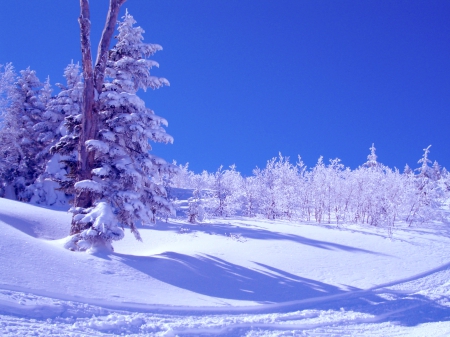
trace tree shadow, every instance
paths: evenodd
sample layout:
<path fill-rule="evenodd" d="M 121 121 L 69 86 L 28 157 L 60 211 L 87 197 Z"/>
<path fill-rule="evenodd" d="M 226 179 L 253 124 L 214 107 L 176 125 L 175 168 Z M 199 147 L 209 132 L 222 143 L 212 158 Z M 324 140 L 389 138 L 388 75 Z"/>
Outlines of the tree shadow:
<path fill-rule="evenodd" d="M 405 225 L 401 230 L 413 234 L 420 236 L 425 235 L 435 235 L 441 237 L 450 238 L 450 227 L 449 229 L 450 222 L 444 218 L 441 222 L 429 223 L 419 225 L 413 224 L 410 226 Z"/>
<path fill-rule="evenodd" d="M 164 253 L 151 257 L 134 256 L 117 254 L 125 264 L 154 278 L 177 287 L 208 296 L 226 299 L 254 301 L 260 303 L 276 303 L 340 294 L 346 292 L 340 288 L 317 281 L 297 276 L 278 269 L 260 264 L 261 269 L 252 269 L 234 264 L 210 255 L 200 255 L 192 256 L 171 252 Z"/>
<path fill-rule="evenodd" d="M 351 320 L 347 324 L 392 322 L 409 327 L 425 323 L 444 321 L 450 320 L 450 306 L 444 303 L 450 303 L 450 297 L 444 295 L 438 299 L 432 299 L 421 294 L 411 294 L 386 288 L 381 288 L 366 290 L 350 287 L 342 288 L 311 279 L 301 277 L 268 265 L 254 262 L 257 267 L 253 269 L 234 264 L 211 255 L 200 255 L 192 256 L 171 252 L 167 252 L 155 256 L 149 257 L 115 254 L 123 263 L 152 277 L 173 286 L 200 294 L 217 298 L 236 300 L 252 301 L 262 304 L 271 304 L 267 306 L 246 308 L 242 312 L 289 312 L 305 310 L 344 311 L 350 311 L 370 314 L 374 317 Z M 237 313 L 241 310 L 232 309 L 229 314 Z M 424 277 L 425 273 L 417 278 Z"/>
<path fill-rule="evenodd" d="M 450 262 L 441 266 L 407 278 L 388 283 L 366 290 L 362 290 L 355 288 L 348 288 L 348 292 L 332 297 L 325 298 L 324 301 L 317 300 L 308 302 L 287 304 L 284 309 L 289 311 L 311 309 L 321 310 L 346 311 L 360 312 L 373 315 L 373 318 L 361 319 L 352 324 L 363 323 L 373 323 L 392 322 L 405 326 L 412 327 L 420 324 L 446 321 L 450 321 L 450 296 L 445 295 L 429 297 L 418 292 L 420 289 L 409 292 L 391 289 L 390 287 L 429 277 L 433 275 L 450 269 Z M 438 284 L 433 281 L 425 281 L 426 284 L 436 287 L 442 282 L 446 282 L 446 277 L 443 278 L 438 276 L 433 278 L 438 280 Z M 270 268 L 268 265 L 264 268 Z"/>
<path fill-rule="evenodd" d="M 24 220 L 4 214 L 0 214 L 0 221 L 1 221 L 10 226 L 22 232 L 27 235 L 37 238 L 39 237 L 39 233 L 38 228 L 39 223 Z"/>
<path fill-rule="evenodd" d="M 287 312 L 310 309 L 329 311 L 349 311 L 360 312 L 372 315 L 374 317 L 362 321 L 375 323 L 386 322 L 395 322 L 404 326 L 414 326 L 425 323 L 445 321 L 450 319 L 450 307 L 419 294 L 407 294 L 386 289 L 368 290 L 347 287 L 345 290 L 335 286 L 318 281 L 301 277 L 265 264 L 255 263 L 259 268 L 252 269 L 237 265 L 216 257 L 208 255 L 200 255 L 192 256 L 171 252 L 167 252 L 153 257 L 132 256 L 116 254 L 124 263 L 154 278 L 177 287 L 208 296 L 225 299 L 252 301 L 263 304 L 274 304 L 278 306 L 268 308 L 268 312 L 280 311 Z M 450 298 L 439 298 L 448 303 Z M 267 311 L 262 308 L 261 312 Z"/>
<path fill-rule="evenodd" d="M 387 254 L 349 246 L 332 242 L 320 240 L 317 240 L 294 234 L 284 233 L 259 228 L 243 226 L 236 226 L 228 224 L 186 224 L 180 225 L 169 223 L 158 223 L 150 228 L 153 230 L 164 231 L 172 231 L 180 233 L 182 229 L 184 233 L 189 233 L 200 232 L 211 235 L 217 235 L 227 237 L 233 237 L 245 239 L 266 240 L 285 240 L 322 249 L 331 250 L 339 250 L 357 253 L 363 253 L 387 256 Z"/>
<path fill-rule="evenodd" d="M 39 221 L 24 219 L 18 217 L 0 213 L 0 220 L 6 224 L 24 233 L 25 234 L 38 239 L 50 240 L 54 240 L 62 238 L 68 235 L 68 228 L 61 227 L 55 226 L 48 227 L 44 225 Z"/>

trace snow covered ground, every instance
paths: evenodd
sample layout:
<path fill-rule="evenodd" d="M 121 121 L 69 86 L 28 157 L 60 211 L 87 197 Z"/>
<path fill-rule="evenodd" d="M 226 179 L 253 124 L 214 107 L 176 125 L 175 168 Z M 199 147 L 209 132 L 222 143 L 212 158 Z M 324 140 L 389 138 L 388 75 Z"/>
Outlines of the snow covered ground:
<path fill-rule="evenodd" d="M 338 226 L 243 218 L 216 219 L 194 226 L 180 219 L 140 229 L 143 241 L 138 243 L 128 231 L 125 239 L 114 244 L 115 252 L 111 254 L 74 253 L 63 248 L 64 238 L 69 230 L 70 216 L 66 211 L 39 207 L 0 198 L 0 336 L 245 336 L 450 336 L 450 232 L 447 224 L 440 223 L 419 227 L 395 229 L 393 239 L 388 238 L 385 229 L 350 225 Z"/>

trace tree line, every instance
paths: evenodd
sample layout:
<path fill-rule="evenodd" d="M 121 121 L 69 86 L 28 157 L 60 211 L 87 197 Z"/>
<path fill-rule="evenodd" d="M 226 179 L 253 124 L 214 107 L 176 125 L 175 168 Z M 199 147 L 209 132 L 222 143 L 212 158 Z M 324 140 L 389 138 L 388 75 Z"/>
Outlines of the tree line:
<path fill-rule="evenodd" d="M 430 146 L 425 149 L 422 158 L 418 161 L 419 167 L 413 171 L 407 164 L 402 173 L 397 169 L 392 169 L 378 162 L 373 144 L 367 162 L 353 170 L 343 165 L 340 159 L 332 159 L 326 164 L 321 156 L 316 165 L 308 169 L 299 156 L 297 163 L 291 163 L 288 157 L 278 156 L 267 161 L 266 167 L 254 169 L 252 176 L 244 177 L 237 171 L 235 165 L 225 170 L 222 166 L 214 173 L 203 172 L 198 175 L 188 169 L 188 164 L 178 166 L 179 173 L 173 176 L 168 184 L 173 187 L 193 189 L 186 214 L 190 222 L 202 221 L 205 217 L 241 215 L 252 217 L 258 216 L 273 219 L 296 220 L 321 223 L 362 223 L 392 229 L 396 221 L 404 221 L 410 225 L 441 219 L 442 214 L 440 208 L 448 199 L 450 190 L 450 176 L 446 168 L 441 168 L 437 162 L 432 163 L 429 158 Z"/>

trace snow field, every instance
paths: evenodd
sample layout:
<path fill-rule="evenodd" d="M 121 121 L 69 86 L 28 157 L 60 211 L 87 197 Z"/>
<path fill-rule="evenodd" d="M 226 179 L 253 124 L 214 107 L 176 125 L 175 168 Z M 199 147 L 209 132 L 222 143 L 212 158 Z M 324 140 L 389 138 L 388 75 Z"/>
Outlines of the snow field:
<path fill-rule="evenodd" d="M 445 336 L 450 334 L 450 283 L 449 238 L 444 224 L 437 223 L 419 228 L 401 227 L 395 230 L 393 239 L 387 238 L 386 229 L 348 225 L 322 225 L 243 218 L 214 219 L 202 224 L 189 224 L 183 220 L 175 220 L 140 229 L 143 242 L 137 242 L 127 230 L 125 239 L 114 243 L 115 252 L 91 254 L 70 252 L 63 248 L 71 216 L 63 210 L 47 209 L 0 198 L 0 336 L 328 336 Z"/>

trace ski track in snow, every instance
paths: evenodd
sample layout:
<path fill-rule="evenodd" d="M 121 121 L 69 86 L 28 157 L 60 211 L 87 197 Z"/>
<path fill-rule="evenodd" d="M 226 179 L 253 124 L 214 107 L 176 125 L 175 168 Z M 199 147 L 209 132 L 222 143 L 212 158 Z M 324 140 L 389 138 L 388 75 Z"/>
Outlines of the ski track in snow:
<path fill-rule="evenodd" d="M 135 301 L 138 296 L 121 298 L 90 296 L 89 287 L 79 293 L 63 293 L 58 285 L 63 279 L 56 279 L 55 289 L 40 288 L 33 276 L 0 259 L 2 273 L 0 285 L 0 336 L 160 336 L 430 336 L 450 336 L 450 263 L 446 248 L 450 241 L 445 235 L 445 227 L 404 230 L 397 230 L 396 239 L 385 246 L 393 250 L 375 253 L 374 247 L 385 244 L 384 233 L 367 228 L 349 227 L 340 231 L 328 225 L 303 227 L 305 237 L 285 231 L 297 230 L 299 226 L 287 222 L 271 223 L 265 220 L 249 222 L 243 219 L 195 227 L 182 222 L 169 224 L 167 228 L 154 228 L 152 235 L 165 240 L 162 244 L 136 251 L 135 243 L 125 242 L 109 260 L 63 251 L 57 243 L 42 239 L 56 239 L 63 231 L 55 225 L 67 222 L 67 215 L 63 212 L 0 200 L 0 228 L 5 229 L 0 237 L 0 253 L 9 255 L 8 241 L 13 249 L 35 249 L 44 241 L 42 253 L 56 252 L 61 258 L 76 257 L 75 263 L 93 262 L 93 282 L 113 277 L 116 270 L 105 268 L 109 262 L 114 268 L 121 267 L 124 261 L 130 264 L 155 262 L 159 263 L 171 273 L 183 267 L 198 273 L 193 276 L 184 270 L 179 275 L 192 279 L 183 284 L 159 271 L 149 275 L 171 284 L 157 289 L 160 303 L 148 301 Z M 300 278 L 294 272 L 296 266 L 281 263 L 278 270 L 269 258 L 271 254 L 286 254 L 282 248 L 293 242 L 317 254 L 357 254 L 363 260 L 347 273 L 335 268 L 332 272 L 341 282 L 329 280 L 324 283 L 319 282 L 321 276 L 328 274 L 298 261 L 300 267 L 310 278 Z M 405 272 L 406 265 L 388 270 L 388 274 L 377 277 L 383 270 L 377 270 L 370 275 L 378 282 L 391 272 L 387 282 L 380 282 L 376 285 L 352 274 L 370 266 L 363 264 L 383 259 L 381 263 L 395 259 L 395 244 L 404 245 L 399 248 L 410 249 L 404 254 L 413 254 L 416 248 L 429 260 L 429 267 L 422 261 L 409 260 L 414 274 Z M 250 282 L 261 281 L 267 292 L 292 298 L 276 285 L 286 283 L 295 293 L 312 295 L 301 300 L 271 301 L 270 294 L 260 294 L 256 285 L 252 288 Z M 216 289 L 201 290 L 195 283 L 209 281 L 201 273 L 218 273 L 228 288 L 220 292 Z M 259 260 L 240 261 L 235 257 L 247 249 L 262 249 L 257 244 L 263 239 L 269 253 Z M 140 273 L 128 279 L 140 286 L 148 282 L 148 270 L 140 266 Z M 347 240 L 353 234 L 366 239 L 370 247 L 358 246 Z M 176 305 L 178 296 L 190 296 L 198 300 L 192 305 Z M 199 244 L 206 244 L 205 252 L 200 259 L 196 252 Z M 242 289 L 232 290 L 236 285 L 230 274 L 243 284 Z M 20 251 L 16 251 L 17 265 L 24 263 Z M 52 259 L 36 257 L 35 262 L 45 264 Z M 178 253 L 170 252 L 173 243 L 181 247 Z M 283 246 L 269 245 L 273 240 L 286 242 Z M 59 273 L 51 268 L 45 270 L 56 277 Z M 206 245 L 212 241 L 215 257 Z M 126 253 L 137 259 L 128 261 Z M 221 250 L 220 243 L 226 243 L 225 251 Z M 331 233 L 329 237 L 318 238 L 325 233 Z M 123 274 L 135 269 L 122 269 Z M 168 228 L 178 228 L 178 234 Z M 123 292 L 129 291 L 124 282 Z M 231 253 L 233 249 L 238 251 L 236 256 Z M 206 288 L 214 284 L 203 283 Z M 158 256 L 151 261 L 148 256 Z M 332 237 L 341 237 L 333 242 Z M 291 255 L 280 255 L 283 259 Z"/>

